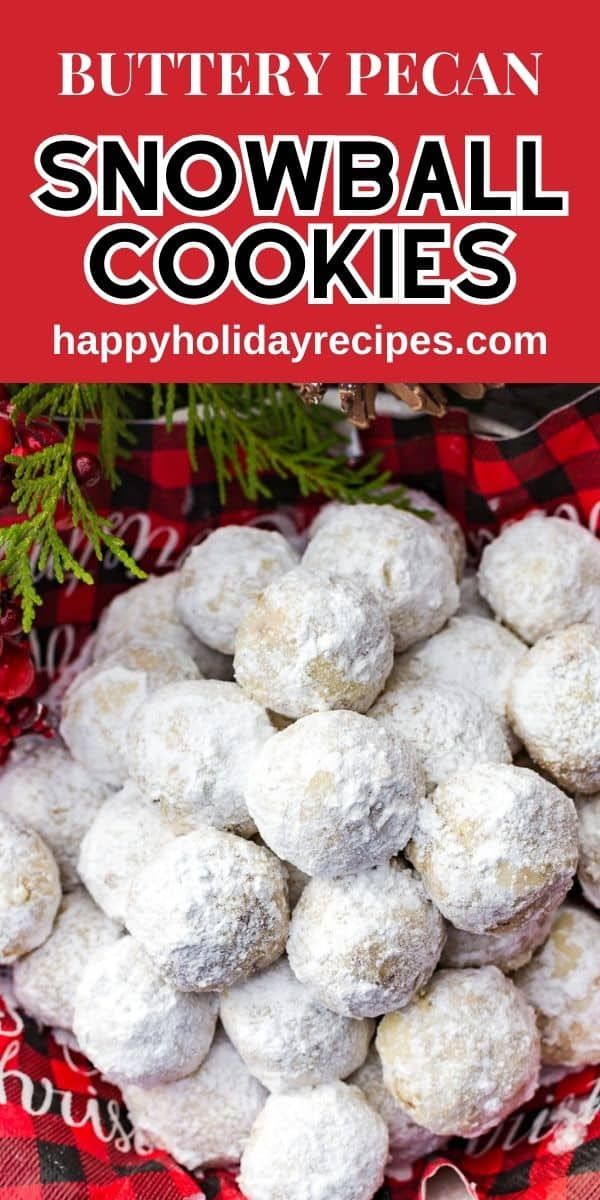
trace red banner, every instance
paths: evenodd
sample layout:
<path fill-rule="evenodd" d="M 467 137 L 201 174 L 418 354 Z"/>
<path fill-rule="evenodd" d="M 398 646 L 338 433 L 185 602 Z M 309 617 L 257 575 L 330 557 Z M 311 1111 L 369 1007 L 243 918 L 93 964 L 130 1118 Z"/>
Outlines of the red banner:
<path fill-rule="evenodd" d="M 193 6 L 175 0 L 165 7 L 106 2 L 100 7 L 65 2 L 51 7 L 12 6 L 5 31 L 1 78 L 3 122 L 2 252 L 5 298 L 1 351 L 2 373 L 8 379 L 262 380 L 359 378 L 556 380 L 594 378 L 597 372 L 596 301 L 598 160 L 593 135 L 597 111 L 596 49 L 588 5 L 578 0 L 563 12 L 538 3 L 461 4 L 361 10 L 319 5 Z"/>

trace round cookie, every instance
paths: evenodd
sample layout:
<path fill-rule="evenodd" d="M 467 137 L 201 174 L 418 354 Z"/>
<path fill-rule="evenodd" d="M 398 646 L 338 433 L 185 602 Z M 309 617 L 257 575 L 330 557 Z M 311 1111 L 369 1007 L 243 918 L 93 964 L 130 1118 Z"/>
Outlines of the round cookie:
<path fill-rule="evenodd" d="M 7 965 L 41 945 L 49 935 L 61 900 L 61 892 L 58 867 L 52 853 L 36 832 L 22 828 L 0 811 L 0 965 Z"/>
<path fill-rule="evenodd" d="M 393 687 L 402 682 L 428 679 L 438 682 L 458 684 L 479 696 L 500 720 L 511 751 L 515 753 L 520 745 L 510 727 L 507 710 L 508 692 L 515 668 L 527 652 L 525 645 L 511 632 L 495 622 L 476 616 L 461 616 L 452 619 L 444 630 L 397 659 L 387 686 Z"/>
<path fill-rule="evenodd" d="M 113 921 L 124 924 L 130 886 L 133 877 L 175 836 L 163 820 L 157 807 L 141 796 L 133 784 L 127 783 L 120 791 L 110 796 L 96 815 L 81 844 L 78 866 L 80 876 L 95 902 Z"/>
<path fill-rule="evenodd" d="M 266 712 L 233 682 L 187 680 L 166 685 L 141 704 L 129 727 L 130 777 L 145 797 L 160 802 L 164 818 L 177 833 L 185 833 L 206 824 L 248 836 L 255 832 L 255 825 L 248 812 L 244 797 L 247 774 L 251 764 L 274 731 Z"/>
<path fill-rule="evenodd" d="M 13 984 L 17 1002 L 24 1010 L 41 1023 L 64 1030 L 72 1030 L 73 1024 L 75 991 L 87 964 L 97 951 L 116 942 L 122 931 L 93 902 L 82 887 L 63 897 L 54 927 L 44 944 L 16 963 L 13 972 Z"/>
<path fill-rule="evenodd" d="M 531 961 L 516 974 L 515 981 L 536 1012 L 541 1038 L 542 1063 L 552 1066 L 578 1067 L 600 1063 L 600 922 L 596 914 L 570 903 L 563 906 L 557 914 L 548 939 Z"/>
<path fill-rule="evenodd" d="M 195 662 L 202 676 L 206 678 L 232 679 L 232 657 L 223 655 L 197 639 L 178 618 L 175 607 L 179 572 L 173 571 L 165 575 L 152 576 L 118 594 L 103 611 L 94 639 L 93 660 L 98 661 L 128 646 L 133 641 L 143 640 L 151 643 L 158 638 L 163 648 L 172 645 L 177 649 L 186 652 Z"/>
<path fill-rule="evenodd" d="M 545 940 L 552 926 L 556 910 L 552 909 L 539 915 L 535 914 L 522 924 L 514 928 L 481 934 L 476 934 L 457 929 L 448 922 L 446 929 L 446 940 L 440 961 L 443 966 L 456 968 L 475 967 L 493 964 L 506 973 L 512 973 L 531 959 L 534 952 Z"/>
<path fill-rule="evenodd" d="M 588 902 L 596 908 L 600 908 L 600 793 L 576 801 L 579 823 L 579 859 L 577 877 L 583 893 Z"/>
<path fill-rule="evenodd" d="M 479 572 L 479 590 L 499 619 L 509 626 L 526 642 L 534 643 L 544 636 L 578 622 L 600 623 L 600 541 L 587 529 L 576 522 L 537 512 L 504 528 L 498 537 L 484 549 Z"/>
<path fill-rule="evenodd" d="M 266 967 L 283 953 L 289 922 L 285 869 L 269 851 L 249 841 L 208 827 L 174 839 L 133 879 L 125 925 L 144 948 L 163 977 L 182 991 L 218 990 L 231 985 Z"/>
<path fill-rule="evenodd" d="M 430 525 L 440 534 L 450 553 L 454 563 L 456 579 L 460 580 L 463 574 L 467 554 L 465 537 L 458 522 L 443 506 L 425 492 L 417 488 L 405 487 L 404 492 L 407 509 L 418 515 L 424 513 Z M 308 531 L 308 537 L 311 541 L 338 513 L 355 508 L 340 501 L 330 501 L 322 507 L 313 520 Z"/>
<path fill-rule="evenodd" d="M 372 1108 L 380 1115 L 387 1125 L 389 1138 L 389 1156 L 386 1168 L 386 1176 L 406 1181 L 406 1169 L 409 1164 L 440 1149 L 445 1143 L 445 1138 L 416 1124 L 404 1110 L 399 1106 L 383 1082 L 381 1062 L 376 1050 L 372 1047 L 363 1065 L 350 1078 L 349 1082 L 360 1088 Z"/>
<path fill-rule="evenodd" d="M 282 958 L 265 971 L 223 993 L 220 1014 L 226 1032 L 251 1073 L 272 1093 L 345 1078 L 364 1061 L 374 1029 L 373 1021 L 348 1019 L 324 1008 L 294 976 L 286 959 Z"/>
<path fill-rule="evenodd" d="M 64 697 L 60 732 L 71 753 L 90 773 L 110 786 L 119 787 L 124 783 L 128 773 L 128 725 L 140 704 L 160 686 L 178 679 L 194 679 L 198 677 L 198 669 L 188 654 L 170 645 L 167 653 L 159 642 L 146 643 L 136 642 L 82 671 L 69 687 Z"/>
<path fill-rule="evenodd" d="M 575 624 L 544 638 L 528 651 L 515 670 L 510 688 L 509 713 L 514 727 L 534 762 L 568 791 L 592 794 L 600 790 L 600 627 L 592 624 Z"/>
<path fill-rule="evenodd" d="M 179 617 L 194 634 L 208 645 L 224 654 L 233 654 L 238 627 L 257 597 L 277 578 L 297 565 L 298 555 L 280 533 L 250 526 L 226 525 L 214 531 L 199 545 L 191 549 L 179 573 L 176 604 Z"/>
<path fill-rule="evenodd" d="M 384 1081 L 395 1100 L 413 1119 L 439 1135 L 478 1136 L 486 1132 L 532 1096 L 537 1086 L 540 1063 L 540 1044 L 533 1010 L 516 987 L 494 965 L 474 969 L 438 971 L 425 992 L 401 1011 L 385 1016 L 379 1027 L 376 1042 L 382 1064 Z"/>
<path fill-rule="evenodd" d="M 393 642 L 388 619 L 374 596 L 355 582 L 307 570 L 302 567 L 288 572 L 268 587 L 246 615 L 239 628 L 234 659 L 235 678 L 242 688 L 261 705 L 283 716 L 297 718 L 315 711 L 341 708 L 364 712 L 370 707 L 383 687 L 393 663 Z"/>
<path fill-rule="evenodd" d="M 351 1017 L 377 1016 L 406 1004 L 427 981 L 436 967 L 445 938 L 444 925 L 439 913 L 428 899 L 419 878 L 404 865 L 395 862 L 363 872 L 335 879 L 313 879 L 309 881 L 292 915 L 287 955 L 296 977 L 309 987 L 315 997 L 334 1012 Z"/>
<path fill-rule="evenodd" d="M 388 1153 L 388 1134 L 384 1121 L 369 1105 L 358 1088 L 337 1082 L 270 1097 L 256 1120 L 242 1156 L 239 1180 L 242 1193 L 249 1200 L 304 1200 L 310 1195 L 310 1200 L 370 1200 L 382 1182 Z"/>
<path fill-rule="evenodd" d="M 268 1096 L 259 1081 L 252 1077 L 234 1048 L 222 1032 L 218 1030 L 210 1051 L 197 1071 L 178 1081 L 147 1089 L 131 1086 L 123 1088 L 124 1098 L 134 1126 L 153 1145 L 167 1151 L 183 1166 L 192 1171 L 211 1166 L 231 1165 L 238 1162 L 254 1121 Z"/>
<path fill-rule="evenodd" d="M 412 747 L 425 772 L 426 788 L 430 791 L 459 771 L 484 762 L 511 762 L 511 753 L 499 719 L 475 693 L 457 684 L 425 679 L 414 683 L 407 682 L 386 688 L 369 713 L 393 736 L 404 738 Z"/>
<path fill-rule="evenodd" d="M 426 890 L 443 915 L 458 928 L 478 935 L 507 926 L 517 928 L 530 918 L 556 908 L 568 890 L 577 864 L 577 816 L 572 800 L 536 772 L 506 764 L 484 764 L 460 773 L 441 785 L 421 804 L 413 837 L 405 852 L 423 879 Z"/>
<path fill-rule="evenodd" d="M 124 936 L 116 943 L 93 955 L 82 976 L 75 996 L 73 1028 L 80 1047 L 105 1077 L 116 1084 L 149 1087 L 172 1082 L 196 1071 L 210 1050 L 217 1020 L 218 1000 L 215 994 L 196 995 L 176 990 L 159 975 L 144 952 L 130 936 Z"/>
<path fill-rule="evenodd" d="M 459 596 L 452 557 L 440 534 L 425 520 L 411 513 L 385 505 L 357 504 L 336 512 L 310 541 L 303 558 L 303 565 L 308 568 L 329 572 L 347 580 L 360 581 L 374 593 L 389 617 L 396 649 L 400 651 L 438 631 L 458 608 Z"/>
<path fill-rule="evenodd" d="M 59 866 L 62 886 L 66 892 L 79 884 L 77 864 L 81 843 L 84 835 L 105 801 L 107 790 L 103 783 L 89 774 L 87 770 L 73 759 L 66 749 L 57 742 L 45 742 L 31 746 L 26 757 L 14 762 L 10 760 L 0 776 L 0 810 L 20 823 L 36 831 L 51 850 Z"/>
<path fill-rule="evenodd" d="M 313 713 L 270 738 L 250 768 L 246 796 L 247 806 L 265 842 L 279 857 L 293 863 L 308 875 L 341 875 L 385 863 L 405 846 L 411 835 L 423 789 L 422 772 L 409 746 L 370 718 L 349 710 Z"/>

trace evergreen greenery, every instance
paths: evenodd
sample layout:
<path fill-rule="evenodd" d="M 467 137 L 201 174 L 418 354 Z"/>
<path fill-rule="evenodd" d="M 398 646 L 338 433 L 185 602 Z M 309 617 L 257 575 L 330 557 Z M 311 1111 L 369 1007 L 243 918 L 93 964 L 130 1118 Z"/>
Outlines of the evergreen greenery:
<path fill-rule="evenodd" d="M 179 409 L 185 409 L 188 453 L 195 468 L 198 443 L 204 441 L 214 460 L 220 500 L 225 504 L 228 485 L 235 480 L 249 500 L 271 496 L 268 475 L 294 479 L 303 497 L 312 493 L 347 502 L 385 502 L 407 507 L 403 488 L 389 489 L 389 473 L 381 471 L 378 457 L 355 465 L 348 461 L 338 413 L 324 406 L 305 407 L 291 386 L 266 384 L 216 384 L 154 385 L 149 391 L 119 384 L 34 384 L 12 389 L 11 402 L 14 420 L 21 414 L 27 421 L 40 416 L 59 423 L 65 439 L 24 457 L 9 455 L 6 460 L 14 469 L 13 503 L 20 517 L 17 522 L 0 528 L 0 570 L 14 594 L 22 600 L 24 630 L 30 629 L 41 598 L 34 583 L 32 561 L 34 555 L 40 571 L 50 564 L 59 583 L 69 572 L 85 583 L 93 583 L 91 575 L 79 565 L 62 540 L 57 525 L 66 509 L 90 542 L 99 560 L 108 551 L 139 579 L 145 576 L 128 554 L 121 539 L 112 534 L 107 521 L 96 512 L 76 478 L 73 463 L 76 433 L 90 419 L 99 421 L 98 454 L 103 472 L 112 487 L 119 484 L 119 463 L 127 458 L 136 439 L 131 422 L 148 399 L 148 415 L 164 419 L 169 430 Z"/>

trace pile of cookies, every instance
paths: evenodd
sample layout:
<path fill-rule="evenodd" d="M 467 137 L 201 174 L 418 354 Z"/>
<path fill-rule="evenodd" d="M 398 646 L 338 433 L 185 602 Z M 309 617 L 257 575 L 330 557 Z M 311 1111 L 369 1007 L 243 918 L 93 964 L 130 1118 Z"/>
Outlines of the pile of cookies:
<path fill-rule="evenodd" d="M 509 526 L 485 549 L 477 577 L 465 569 L 465 542 L 457 523 L 426 495 L 412 493 L 412 512 L 387 506 L 329 504 L 316 517 L 303 556 L 278 533 L 255 527 L 223 526 L 191 550 L 180 571 L 133 586 L 106 609 L 93 643 L 93 662 L 76 677 L 64 696 L 59 739 L 16 754 L 0 777 L 0 962 L 11 966 L 17 1003 L 81 1049 L 107 1079 L 120 1086 L 136 1128 L 191 1170 L 240 1161 L 240 1187 L 250 1200 L 370 1200 L 382 1181 L 454 1136 L 479 1136 L 534 1094 L 542 1065 L 565 1068 L 600 1062 L 600 792 L 600 543 L 579 525 L 537 513 Z"/>

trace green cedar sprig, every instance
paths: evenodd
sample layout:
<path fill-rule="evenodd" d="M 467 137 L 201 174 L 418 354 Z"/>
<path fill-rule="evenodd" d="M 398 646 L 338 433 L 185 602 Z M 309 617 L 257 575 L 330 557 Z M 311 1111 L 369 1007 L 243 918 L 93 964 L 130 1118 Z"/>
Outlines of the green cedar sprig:
<path fill-rule="evenodd" d="M 197 446 L 203 442 L 213 457 L 220 501 L 226 503 L 228 485 L 235 481 L 250 501 L 272 496 L 267 476 L 294 479 L 303 497 L 314 493 L 345 502 L 386 502 L 409 508 L 404 488 L 390 488 L 390 472 L 381 471 L 378 456 L 354 465 L 347 460 L 345 435 L 341 430 L 339 413 L 324 406 L 305 407 L 291 386 L 266 384 L 224 384 L 153 385 L 148 394 L 150 412 L 171 430 L 179 410 L 184 412 L 188 452 L 193 466 L 197 467 Z M 94 580 L 69 551 L 56 526 L 66 504 L 74 524 L 88 538 L 98 559 L 109 551 L 138 579 L 145 576 L 80 488 L 72 464 L 77 431 L 90 419 L 99 422 L 98 452 L 103 472 L 113 488 L 119 484 L 118 463 L 129 458 L 135 438 L 131 423 L 146 395 L 142 389 L 116 384 L 36 384 L 22 386 L 10 396 L 14 419 L 21 413 L 27 421 L 41 416 L 57 422 L 65 432 L 64 439 L 26 457 L 8 456 L 7 461 L 15 468 L 12 500 L 20 520 L 0 529 L 0 572 L 22 602 L 24 629 L 29 630 L 41 599 L 34 580 L 34 560 L 40 573 L 49 565 L 60 584 L 69 573 L 89 585 Z"/>

